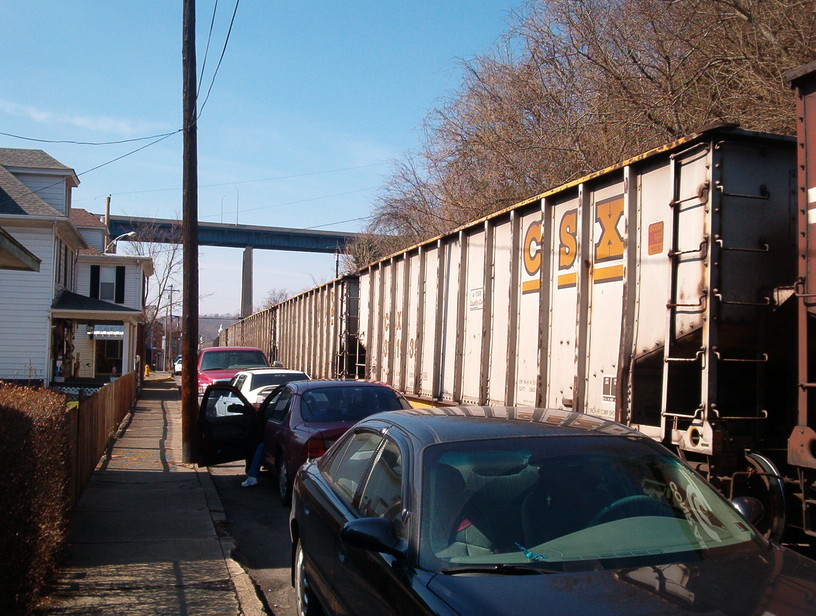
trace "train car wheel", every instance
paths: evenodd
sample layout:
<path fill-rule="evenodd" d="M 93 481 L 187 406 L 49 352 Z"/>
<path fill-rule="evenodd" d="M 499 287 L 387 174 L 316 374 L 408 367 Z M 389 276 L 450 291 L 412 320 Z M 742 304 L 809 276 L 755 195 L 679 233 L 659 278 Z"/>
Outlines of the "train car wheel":
<path fill-rule="evenodd" d="M 744 486 L 733 496 L 752 496 L 758 498 L 764 506 L 764 516 L 755 524 L 767 539 L 777 542 L 782 539 L 786 520 L 786 500 L 784 483 L 781 474 L 773 462 L 764 455 L 754 452 L 747 452 L 745 456 L 749 466 L 755 472 L 749 474 Z"/>

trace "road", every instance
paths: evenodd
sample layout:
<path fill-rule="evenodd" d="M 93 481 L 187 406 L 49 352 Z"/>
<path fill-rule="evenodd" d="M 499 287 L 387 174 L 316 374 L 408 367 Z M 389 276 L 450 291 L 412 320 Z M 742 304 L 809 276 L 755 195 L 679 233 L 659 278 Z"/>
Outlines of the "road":
<path fill-rule="evenodd" d="M 244 488 L 239 485 L 244 479 L 244 462 L 234 463 L 208 467 L 223 505 L 229 525 L 229 533 L 234 538 L 237 548 L 233 556 L 245 569 L 262 593 L 269 613 L 275 616 L 293 616 L 295 612 L 294 603 L 295 595 L 290 583 L 290 546 L 288 530 L 289 509 L 281 505 L 275 489 L 275 479 L 266 471 L 262 471 L 257 487 Z"/>

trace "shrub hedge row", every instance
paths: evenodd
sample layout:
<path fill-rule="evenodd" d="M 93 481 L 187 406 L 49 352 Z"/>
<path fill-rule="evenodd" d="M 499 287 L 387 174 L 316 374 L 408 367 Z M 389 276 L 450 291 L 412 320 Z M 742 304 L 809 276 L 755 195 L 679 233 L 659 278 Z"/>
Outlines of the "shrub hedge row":
<path fill-rule="evenodd" d="M 67 523 L 67 453 L 69 449 L 68 419 L 65 396 L 51 391 L 0 383 L 0 494 L 0 614 L 27 614 L 32 611 L 39 595 L 57 565 L 58 552 L 64 541 Z"/>

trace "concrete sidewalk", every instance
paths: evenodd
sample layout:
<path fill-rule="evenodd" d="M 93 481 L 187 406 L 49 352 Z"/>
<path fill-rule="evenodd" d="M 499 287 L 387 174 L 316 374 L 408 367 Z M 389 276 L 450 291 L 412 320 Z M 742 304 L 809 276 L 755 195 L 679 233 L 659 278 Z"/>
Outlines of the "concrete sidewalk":
<path fill-rule="evenodd" d="M 226 522 L 220 502 L 207 470 L 182 464 L 180 398 L 176 383 L 163 372 L 148 378 L 133 415 L 123 424 L 111 450 L 101 461 L 71 517 L 68 551 L 56 582 L 39 613 L 47 614 L 209 615 L 213 614 L 257 616 L 265 613 L 248 576 L 230 556 L 232 541 L 225 533 Z"/>

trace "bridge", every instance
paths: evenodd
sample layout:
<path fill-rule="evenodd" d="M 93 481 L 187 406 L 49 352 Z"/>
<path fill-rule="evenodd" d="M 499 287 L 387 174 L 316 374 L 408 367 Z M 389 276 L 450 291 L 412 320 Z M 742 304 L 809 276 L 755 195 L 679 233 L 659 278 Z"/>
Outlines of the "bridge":
<path fill-rule="evenodd" d="M 350 242 L 357 238 L 359 234 L 345 232 L 204 222 L 198 222 L 198 245 L 244 248 L 242 276 L 241 317 L 246 317 L 252 313 L 252 249 L 259 249 L 323 253 L 343 253 Z M 182 243 L 182 228 L 180 220 L 119 216 L 108 216 L 108 226 L 111 239 L 133 232 L 134 236 L 125 239 L 157 243 Z"/>
<path fill-rule="evenodd" d="M 353 233 L 290 228 L 271 227 L 204 222 L 198 222 L 198 245 L 243 248 L 249 247 L 261 249 L 326 253 L 344 252 L 345 246 L 360 235 Z M 161 243 L 181 243 L 181 221 L 177 220 L 119 216 L 112 216 L 108 218 L 109 233 L 112 238 L 131 232 L 135 232 L 134 240 Z"/>

